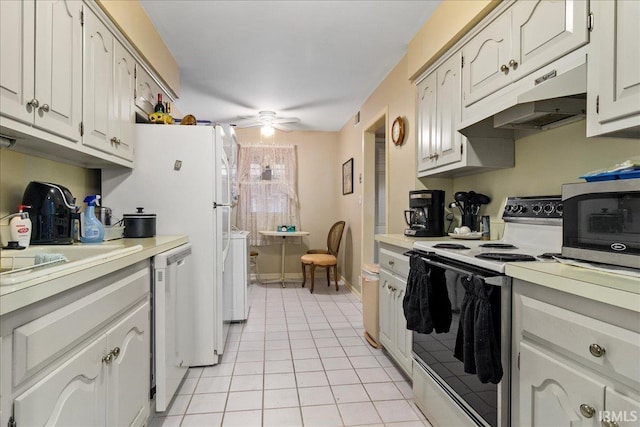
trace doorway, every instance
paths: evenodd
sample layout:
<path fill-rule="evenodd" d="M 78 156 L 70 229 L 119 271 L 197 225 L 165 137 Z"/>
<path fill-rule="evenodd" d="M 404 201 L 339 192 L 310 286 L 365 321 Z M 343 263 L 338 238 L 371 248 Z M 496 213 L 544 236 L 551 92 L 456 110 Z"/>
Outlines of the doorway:
<path fill-rule="evenodd" d="M 387 111 L 385 110 L 378 115 L 365 129 L 363 133 L 363 174 L 362 227 L 362 236 L 361 257 L 362 263 L 378 262 L 378 243 L 374 238 L 375 234 L 383 234 L 387 232 L 387 211 L 386 207 L 387 195 L 387 157 L 386 153 L 387 127 Z"/>

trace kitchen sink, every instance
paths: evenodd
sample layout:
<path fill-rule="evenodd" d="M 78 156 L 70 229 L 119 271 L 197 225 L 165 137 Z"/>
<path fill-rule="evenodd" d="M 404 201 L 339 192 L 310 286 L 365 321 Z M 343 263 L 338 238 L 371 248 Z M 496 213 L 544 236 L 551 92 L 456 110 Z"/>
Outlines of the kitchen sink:
<path fill-rule="evenodd" d="M 0 286 L 13 285 L 29 280 L 96 262 L 102 262 L 121 257 L 141 250 L 142 246 L 138 245 L 126 247 L 120 244 L 85 245 L 72 245 L 32 246 L 23 250 L 1 250 L 0 255 Z"/>

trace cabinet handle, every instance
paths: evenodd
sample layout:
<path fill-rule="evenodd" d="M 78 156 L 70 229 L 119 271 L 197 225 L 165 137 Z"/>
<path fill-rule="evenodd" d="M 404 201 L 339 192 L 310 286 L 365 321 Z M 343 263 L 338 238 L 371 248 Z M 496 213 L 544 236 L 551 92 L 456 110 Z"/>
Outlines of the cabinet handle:
<path fill-rule="evenodd" d="M 117 139 L 116 137 L 112 137 L 110 140 L 111 143 L 113 144 L 117 144 Z"/>
<path fill-rule="evenodd" d="M 507 65 L 506 64 L 502 64 L 500 67 L 500 71 L 504 72 L 502 73 L 507 73 L 509 69 Z"/>
<path fill-rule="evenodd" d="M 390 266 L 394 266 L 395 262 L 393 260 L 389 260 L 388 263 Z"/>
<path fill-rule="evenodd" d="M 48 104 L 44 104 L 40 107 L 40 111 L 41 110 L 46 113 L 50 111 L 50 106 Z"/>
<path fill-rule="evenodd" d="M 589 346 L 589 350 L 593 357 L 603 357 L 606 351 L 605 348 L 599 345 L 594 343 Z"/>
<path fill-rule="evenodd" d="M 121 351 L 119 347 L 115 347 L 112 351 L 113 358 L 114 360 L 117 359 Z"/>
<path fill-rule="evenodd" d="M 515 69 L 518 66 L 518 62 L 513 59 L 512 59 L 509 61 L 509 65 L 510 67 Z"/>
<path fill-rule="evenodd" d="M 36 98 L 33 99 L 26 104 L 28 105 L 35 109 L 39 107 L 39 102 Z"/>
<path fill-rule="evenodd" d="M 612 421 L 605 417 L 601 422 L 601 426 L 604 427 L 619 427 L 619 425 L 616 421 Z"/>
<path fill-rule="evenodd" d="M 582 415 L 586 418 L 592 418 L 595 414 L 596 410 L 592 406 L 585 404 L 581 404 L 580 407 L 580 411 Z"/>
<path fill-rule="evenodd" d="M 113 355 L 112 352 L 110 352 L 102 358 L 102 362 L 106 364 L 110 364 L 113 359 Z"/>
<path fill-rule="evenodd" d="M 121 145 L 121 140 L 118 138 L 116 143 L 119 145 L 120 143 Z"/>

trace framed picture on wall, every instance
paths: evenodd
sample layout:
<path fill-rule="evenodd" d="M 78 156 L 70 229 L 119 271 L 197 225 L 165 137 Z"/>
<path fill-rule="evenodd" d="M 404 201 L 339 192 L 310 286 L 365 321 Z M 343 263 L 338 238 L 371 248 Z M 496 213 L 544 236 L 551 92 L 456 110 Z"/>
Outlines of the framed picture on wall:
<path fill-rule="evenodd" d="M 342 189 L 343 195 L 349 194 L 353 193 L 353 158 L 352 158 L 342 164 Z"/>

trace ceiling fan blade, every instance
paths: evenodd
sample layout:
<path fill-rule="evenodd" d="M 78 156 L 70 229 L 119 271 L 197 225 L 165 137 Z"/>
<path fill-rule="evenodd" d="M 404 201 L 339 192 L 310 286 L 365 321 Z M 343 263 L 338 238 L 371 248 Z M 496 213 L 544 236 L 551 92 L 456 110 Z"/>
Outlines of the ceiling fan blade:
<path fill-rule="evenodd" d="M 258 127 L 263 126 L 263 124 L 261 123 L 252 122 L 254 123 L 240 124 L 236 123 L 236 126 L 240 128 L 245 128 Z"/>
<path fill-rule="evenodd" d="M 284 124 L 274 123 L 273 122 L 272 127 L 281 131 L 288 132 L 294 131 L 292 130 L 294 129 Z"/>
<path fill-rule="evenodd" d="M 275 124 L 288 123 L 296 123 L 300 121 L 300 119 L 296 117 L 289 117 L 285 118 L 276 118 L 271 122 Z"/>

